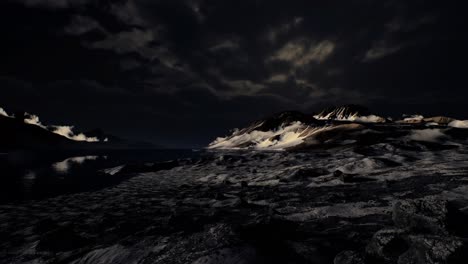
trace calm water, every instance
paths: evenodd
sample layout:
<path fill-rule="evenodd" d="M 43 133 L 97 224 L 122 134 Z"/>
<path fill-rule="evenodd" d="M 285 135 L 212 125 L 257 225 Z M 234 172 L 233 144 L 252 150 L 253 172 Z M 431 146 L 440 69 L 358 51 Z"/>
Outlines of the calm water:
<path fill-rule="evenodd" d="M 157 162 L 185 158 L 196 158 L 201 152 L 193 150 L 119 150 L 117 151 L 104 151 L 91 153 L 87 152 L 61 153 L 52 153 L 48 152 L 34 153 L 19 152 L 15 153 L 0 153 L 0 203 L 12 203 L 35 199 L 41 199 L 62 194 L 95 190 L 110 186 L 124 180 L 126 176 L 99 174 L 99 170 L 125 164 L 138 164 L 150 162 Z"/>

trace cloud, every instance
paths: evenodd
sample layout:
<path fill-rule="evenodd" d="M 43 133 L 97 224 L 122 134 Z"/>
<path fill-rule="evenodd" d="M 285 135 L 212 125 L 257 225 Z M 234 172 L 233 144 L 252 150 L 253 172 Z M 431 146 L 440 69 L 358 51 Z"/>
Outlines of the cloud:
<path fill-rule="evenodd" d="M 289 42 L 275 53 L 274 55 L 270 57 L 270 60 L 277 60 L 284 61 L 292 63 L 296 67 L 301 67 L 306 65 L 312 62 L 321 63 L 325 61 L 333 52 L 335 48 L 335 44 L 329 40 L 325 40 L 315 43 L 308 44 L 306 40 L 295 40 Z"/>
<path fill-rule="evenodd" d="M 187 5 L 191 8 L 195 16 L 199 22 L 203 22 L 205 19 L 205 15 L 202 13 L 200 0 L 189 0 L 188 2 L 187 0 Z"/>
<path fill-rule="evenodd" d="M 114 34 L 104 31 L 107 36 L 105 39 L 93 42 L 85 42 L 84 46 L 91 49 L 111 50 L 122 56 L 134 56 L 134 54 L 139 54 L 144 60 L 151 61 L 156 60 L 160 62 L 167 68 L 176 68 L 180 69 L 186 66 L 177 54 L 173 52 L 169 41 L 165 39 L 164 35 L 166 30 L 163 26 L 156 26 L 158 27 L 144 29 L 136 28 L 129 30 L 119 32 Z M 185 71 L 190 72 L 186 68 Z M 150 66 L 153 64 L 146 64 Z"/>
<path fill-rule="evenodd" d="M 289 32 L 293 29 L 298 27 L 299 26 L 303 23 L 304 19 L 303 17 L 295 17 L 289 22 L 281 25 L 281 26 L 269 29 L 267 32 L 267 38 L 270 42 L 275 43 L 281 35 L 283 35 Z"/>
<path fill-rule="evenodd" d="M 65 27 L 65 32 L 71 35 L 81 35 L 89 32 L 93 30 L 98 29 L 104 32 L 106 32 L 105 31 L 97 21 L 90 17 L 77 15 L 79 16 L 74 16 L 71 20 L 70 24 Z"/>
<path fill-rule="evenodd" d="M 415 44 L 413 40 L 411 41 L 399 39 L 400 36 L 408 33 L 415 32 L 421 27 L 431 25 L 436 21 L 437 17 L 432 15 L 425 15 L 420 18 L 415 19 L 413 18 L 407 18 L 400 16 L 394 18 L 383 26 L 384 30 L 382 36 L 378 39 L 374 41 L 371 48 L 365 52 L 362 61 L 365 62 L 369 62 L 383 58 L 396 53 L 402 49 Z"/>
<path fill-rule="evenodd" d="M 267 83 L 282 82 L 284 82 L 288 80 L 289 76 L 285 74 L 275 74 L 271 76 L 270 77 L 270 78 L 266 80 Z"/>
<path fill-rule="evenodd" d="M 76 7 L 81 6 L 86 4 L 91 1 L 89 0 L 19 0 L 24 4 L 29 7 L 38 7 L 54 9 L 60 9 Z"/>
<path fill-rule="evenodd" d="M 366 52 L 363 58 L 363 62 L 370 62 L 374 60 L 380 59 L 395 53 L 399 51 L 404 47 L 400 45 L 398 46 L 389 46 L 388 47 L 386 43 L 380 43 L 374 46 Z"/>
<path fill-rule="evenodd" d="M 130 31 L 124 31 L 117 34 L 108 36 L 106 39 L 92 43 L 89 45 L 91 48 L 112 50 L 119 54 L 124 54 L 132 52 L 136 52 L 141 53 L 144 48 L 152 41 L 155 39 L 153 31 L 149 30 L 141 30 L 136 28 Z"/>
<path fill-rule="evenodd" d="M 394 33 L 401 32 L 411 32 L 417 30 L 421 27 L 435 23 L 437 19 L 437 15 L 428 14 L 419 18 L 413 19 L 406 18 L 399 16 L 396 17 L 386 24 L 385 25 L 386 29 L 387 27 L 388 32 Z"/>
<path fill-rule="evenodd" d="M 214 52 L 222 50 L 235 50 L 240 48 L 238 41 L 229 39 L 227 39 L 209 48 L 210 51 Z"/>
<path fill-rule="evenodd" d="M 231 88 L 233 90 L 223 93 L 229 96 L 237 96 L 254 95 L 266 88 L 266 86 L 262 84 L 253 82 L 254 81 L 248 80 L 223 80 L 223 83 Z"/>
<path fill-rule="evenodd" d="M 112 9 L 109 11 L 122 21 L 129 24 L 134 25 L 142 25 L 145 23 L 141 16 L 139 9 L 135 1 L 127 1 L 123 3 L 113 4 L 112 4 L 110 8 Z"/>

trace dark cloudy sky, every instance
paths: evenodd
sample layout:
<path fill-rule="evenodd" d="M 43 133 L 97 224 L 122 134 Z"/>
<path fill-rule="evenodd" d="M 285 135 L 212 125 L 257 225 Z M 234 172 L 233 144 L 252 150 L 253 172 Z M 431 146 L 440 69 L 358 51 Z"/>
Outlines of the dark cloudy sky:
<path fill-rule="evenodd" d="M 99 127 L 121 136 L 147 140 L 177 147 L 203 145 L 230 129 L 275 112 L 286 110 L 314 111 L 331 104 L 353 103 L 366 105 L 378 114 L 389 115 L 417 112 L 428 115 L 441 114 L 468 119 L 467 97 L 467 46 L 466 10 L 455 1 L 436 1 L 348 0 L 338 1 L 290 0 L 286 1 L 264 0 L 2 0 L 0 7 L 1 42 L 0 47 L 0 107 L 13 110 L 24 110 L 38 114 L 45 123 L 74 124 L 84 130 Z"/>

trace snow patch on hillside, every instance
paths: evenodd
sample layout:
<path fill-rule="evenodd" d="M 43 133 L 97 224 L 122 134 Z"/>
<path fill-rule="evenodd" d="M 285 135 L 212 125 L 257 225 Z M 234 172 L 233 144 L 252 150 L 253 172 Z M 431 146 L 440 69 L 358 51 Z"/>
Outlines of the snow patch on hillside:
<path fill-rule="evenodd" d="M 468 128 L 468 120 L 457 120 L 450 122 L 448 125 L 448 126 L 458 128 Z"/>
<path fill-rule="evenodd" d="M 46 125 L 45 127 L 40 121 L 39 117 L 36 115 L 31 114 L 27 113 L 26 112 L 27 117 L 25 119 L 24 117 L 24 122 L 28 124 L 35 125 L 43 128 L 46 129 Z"/>
<path fill-rule="evenodd" d="M 214 142 L 209 145 L 208 149 L 234 149 L 241 148 L 238 146 L 249 145 L 247 147 L 255 149 L 283 150 L 303 143 L 305 138 L 309 137 L 311 134 L 328 129 L 328 127 L 316 127 L 316 128 L 308 126 L 300 122 L 294 122 L 286 126 L 282 127 L 274 131 L 259 131 L 255 130 L 248 133 L 238 134 L 235 133 L 230 136 L 217 138 Z"/>
<path fill-rule="evenodd" d="M 56 134 L 63 136 L 67 138 L 75 141 L 96 142 L 101 141 L 96 137 L 88 137 L 82 133 L 76 134 L 73 130 L 73 126 L 64 126 L 60 125 L 58 126 L 55 125 L 49 126 L 44 125 L 40 120 L 39 116 L 29 113 L 25 113 L 24 120 L 23 118 L 24 123 L 37 126 Z M 0 115 L 7 117 L 14 117 L 7 114 L 7 113 L 4 109 L 0 107 Z M 106 138 L 103 142 L 107 142 Z"/>
<path fill-rule="evenodd" d="M 88 137 L 82 133 L 76 134 L 73 131 L 73 126 L 53 126 L 53 128 L 52 132 L 56 134 L 61 135 L 70 139 L 77 141 L 95 142 L 99 142 L 99 139 L 96 137 Z"/>
<path fill-rule="evenodd" d="M 10 117 L 4 109 L 0 107 L 0 115 L 7 117 Z"/>

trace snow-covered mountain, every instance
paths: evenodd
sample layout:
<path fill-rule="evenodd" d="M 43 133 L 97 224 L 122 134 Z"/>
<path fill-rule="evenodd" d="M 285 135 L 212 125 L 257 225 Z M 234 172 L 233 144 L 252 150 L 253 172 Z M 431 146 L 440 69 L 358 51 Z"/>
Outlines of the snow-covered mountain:
<path fill-rule="evenodd" d="M 73 126 L 63 125 L 43 125 L 38 116 L 30 113 L 25 112 L 21 113 L 16 113 L 16 115 L 10 115 L 2 108 L 0 108 L 0 115 L 7 118 L 21 120 L 26 124 L 32 125 L 36 126 L 53 133 L 67 138 L 74 141 L 97 142 L 101 141 L 106 142 L 107 140 L 106 138 L 102 139 L 95 137 L 90 137 L 83 133 L 76 133 Z"/>
<path fill-rule="evenodd" d="M 101 130 L 97 129 L 87 132 L 75 132 L 74 126 L 58 125 L 46 125 L 41 122 L 39 116 L 25 112 L 10 114 L 2 108 L 0 108 L 0 149 L 4 150 L 27 149 L 79 149 L 138 148 L 153 148 L 153 144 L 141 142 L 142 143 L 125 140 L 105 133 Z"/>
<path fill-rule="evenodd" d="M 410 116 L 394 122 L 390 119 L 383 118 L 377 115 L 373 115 L 367 108 L 355 105 L 328 108 L 315 115 L 310 115 L 297 112 L 282 112 L 265 119 L 256 121 L 242 129 L 236 129 L 231 135 L 218 138 L 208 145 L 208 149 L 249 149 L 272 150 L 296 150 L 328 146 L 376 143 L 394 139 L 404 141 L 427 142 L 446 142 L 452 140 L 452 134 L 465 140 L 465 135 L 468 136 L 468 131 L 454 133 L 452 129 L 468 128 L 468 121 L 463 121 L 441 116 L 426 118 L 422 116 Z"/>

